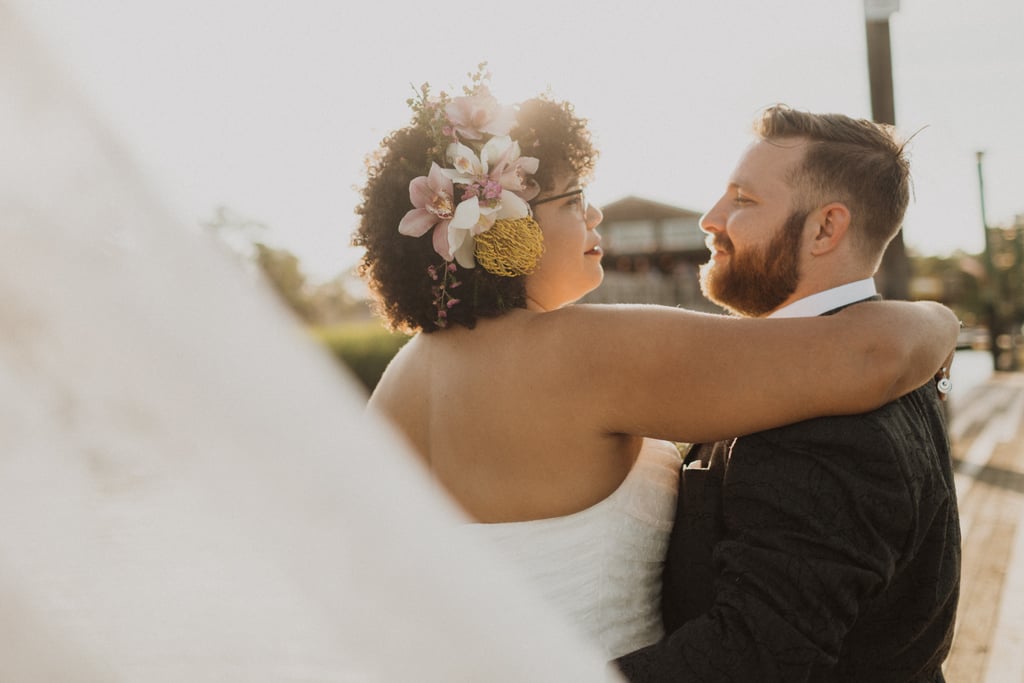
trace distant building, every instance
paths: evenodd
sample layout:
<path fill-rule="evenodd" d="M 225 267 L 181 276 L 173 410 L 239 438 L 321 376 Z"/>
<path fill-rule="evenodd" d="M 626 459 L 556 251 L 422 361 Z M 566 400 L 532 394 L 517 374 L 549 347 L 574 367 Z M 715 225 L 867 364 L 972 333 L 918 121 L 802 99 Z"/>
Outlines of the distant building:
<path fill-rule="evenodd" d="M 598 229 L 602 237 L 604 281 L 599 288 L 585 297 L 583 301 L 593 303 L 655 303 L 711 311 L 722 310 L 702 297 L 699 286 L 698 271 L 700 265 L 707 262 L 709 253 L 705 245 L 705 235 L 699 228 L 700 213 L 687 209 L 632 196 L 627 197 L 601 207 L 605 218 Z"/>

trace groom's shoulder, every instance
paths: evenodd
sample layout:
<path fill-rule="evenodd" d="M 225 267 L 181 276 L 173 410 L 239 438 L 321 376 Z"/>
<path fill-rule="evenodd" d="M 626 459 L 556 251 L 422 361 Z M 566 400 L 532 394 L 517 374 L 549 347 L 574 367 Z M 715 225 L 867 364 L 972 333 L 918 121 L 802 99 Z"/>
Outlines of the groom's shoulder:
<path fill-rule="evenodd" d="M 738 443 L 747 446 L 775 447 L 780 449 L 795 448 L 820 448 L 883 452 L 901 448 L 908 433 L 921 434 L 945 429 L 940 402 L 933 381 L 872 411 L 853 415 L 823 416 L 755 433 L 739 439 Z"/>

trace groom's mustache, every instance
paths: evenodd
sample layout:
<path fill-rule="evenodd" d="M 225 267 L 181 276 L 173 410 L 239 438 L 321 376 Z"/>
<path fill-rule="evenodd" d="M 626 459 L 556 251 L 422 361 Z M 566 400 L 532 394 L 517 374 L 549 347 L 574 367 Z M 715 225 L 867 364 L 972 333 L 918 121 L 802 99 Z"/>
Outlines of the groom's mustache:
<path fill-rule="evenodd" d="M 732 242 L 727 237 L 723 237 L 708 237 L 705 241 L 706 247 L 712 252 L 716 251 L 726 253 L 731 253 L 733 249 Z"/>

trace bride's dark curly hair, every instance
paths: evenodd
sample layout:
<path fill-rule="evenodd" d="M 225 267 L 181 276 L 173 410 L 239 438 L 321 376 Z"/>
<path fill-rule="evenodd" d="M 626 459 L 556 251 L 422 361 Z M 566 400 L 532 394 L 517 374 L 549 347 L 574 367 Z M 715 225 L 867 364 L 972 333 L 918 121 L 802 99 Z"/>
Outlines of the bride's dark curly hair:
<path fill-rule="evenodd" d="M 367 281 L 374 296 L 374 309 L 394 330 L 432 332 L 442 329 L 437 323 L 438 310 L 432 286 L 436 284 L 427 273 L 431 265 L 439 272 L 446 264 L 434 250 L 430 233 L 417 238 L 399 234 L 398 226 L 405 214 L 413 208 L 409 194 L 409 183 L 417 176 L 426 175 L 431 166 L 430 150 L 435 144 L 428 131 L 410 125 L 389 135 L 367 162 L 367 181 L 361 192 L 362 200 L 356 212 L 362 217 L 353 236 L 353 245 L 366 248 L 358 270 Z M 539 97 L 522 102 L 510 136 L 519 143 L 523 155 L 539 158 L 539 169 L 533 177 L 543 191 L 553 190 L 556 177 L 571 174 L 584 181 L 591 176 L 597 157 L 586 120 L 576 116 L 572 104 Z M 459 289 L 453 291 L 460 301 L 447 311 L 447 325 L 458 324 L 472 329 L 479 318 L 495 317 L 526 305 L 525 276 L 507 277 L 494 275 L 479 267 L 466 269 L 456 265 L 455 277 L 461 282 Z"/>

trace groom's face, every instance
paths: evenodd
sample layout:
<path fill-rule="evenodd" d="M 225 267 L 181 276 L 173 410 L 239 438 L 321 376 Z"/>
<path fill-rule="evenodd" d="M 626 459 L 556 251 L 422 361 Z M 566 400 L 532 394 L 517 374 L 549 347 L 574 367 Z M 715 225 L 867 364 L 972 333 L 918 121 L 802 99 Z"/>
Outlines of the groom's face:
<path fill-rule="evenodd" d="M 701 267 L 701 288 L 707 298 L 741 315 L 755 317 L 766 315 L 785 304 L 796 290 L 800 276 L 800 254 L 808 211 L 793 208 L 799 204 L 796 191 L 791 185 L 792 172 L 802 160 L 805 144 L 799 140 L 761 141 L 749 147 L 734 172 L 724 195 L 701 219 L 701 229 L 708 234 L 706 241 L 712 253 L 710 261 Z"/>

